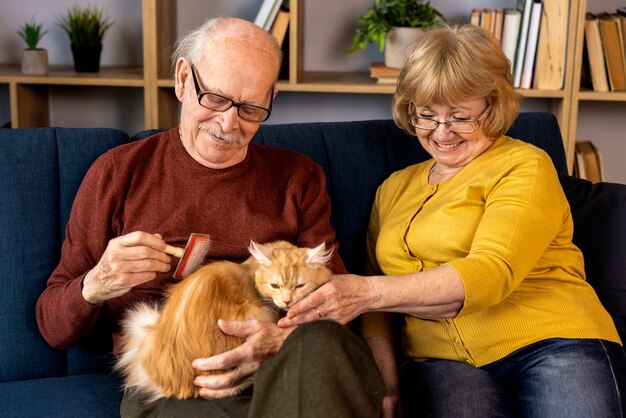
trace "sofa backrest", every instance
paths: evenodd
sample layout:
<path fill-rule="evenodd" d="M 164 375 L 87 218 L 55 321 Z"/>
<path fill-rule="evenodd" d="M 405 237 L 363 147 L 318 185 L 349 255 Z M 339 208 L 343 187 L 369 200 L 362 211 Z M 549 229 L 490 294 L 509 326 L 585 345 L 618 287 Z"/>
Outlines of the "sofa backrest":
<path fill-rule="evenodd" d="M 339 251 L 349 271 L 362 274 L 365 255 L 365 236 L 371 207 L 377 187 L 393 172 L 429 158 L 417 139 L 398 128 L 392 120 L 376 120 L 372 121 L 307 123 L 276 125 L 263 125 L 253 140 L 268 145 L 296 150 L 310 157 L 322 166 L 326 174 L 328 191 L 332 204 L 332 219 L 340 245 Z M 521 113 L 507 134 L 534 144 L 547 151 L 560 174 L 567 174 L 565 154 L 558 124 L 556 119 L 551 113 Z"/>
<path fill-rule="evenodd" d="M 0 129 L 0 264 L 3 268 L 0 279 L 0 382 L 32 378 L 69 375 L 106 370 L 109 365 L 103 355 L 111 341 L 97 337 L 81 346 L 64 351 L 50 348 L 40 335 L 35 321 L 35 304 L 59 258 L 67 220 L 76 191 L 87 169 L 100 154 L 115 146 L 145 137 L 147 131 L 129 138 L 125 132 L 103 128 Z M 362 272 L 365 254 L 364 240 L 371 205 L 377 187 L 390 173 L 429 157 L 416 140 L 399 129 L 389 120 L 374 121 L 311 123 L 262 126 L 254 141 L 299 151 L 321 164 L 327 176 L 327 188 L 332 202 L 332 221 L 337 230 L 341 254 L 351 272 Z M 618 282 L 626 276 L 625 241 L 626 185 L 584 187 L 598 206 L 589 213 L 588 200 L 578 201 L 575 189 L 582 184 L 579 180 L 563 177 L 571 182 L 566 189 L 575 219 L 575 241 L 586 255 L 589 281 L 600 289 L 601 299 L 624 328 L 624 285 Z M 520 114 L 510 131 L 511 135 L 535 144 L 548 151 L 559 173 L 566 174 L 565 157 L 556 118 L 546 113 Z M 607 198 L 607 192 L 619 208 L 615 225 L 601 203 Z M 591 231 L 581 235 L 579 225 L 601 225 L 602 234 L 588 242 Z M 606 270 L 607 264 L 615 268 Z"/>
<path fill-rule="evenodd" d="M 63 351 L 50 348 L 40 335 L 35 321 L 35 305 L 38 297 L 45 287 L 47 279 L 59 260 L 61 243 L 65 235 L 65 226 L 76 191 L 87 169 L 98 156 L 107 150 L 128 141 L 128 135 L 121 131 L 106 128 L 96 129 L 37 128 L 33 129 L 1 129 L 0 134 L 0 264 L 2 268 L 0 278 L 0 382 L 32 378 L 60 376 L 102 369 L 101 362 L 93 360 L 84 347 Z"/>

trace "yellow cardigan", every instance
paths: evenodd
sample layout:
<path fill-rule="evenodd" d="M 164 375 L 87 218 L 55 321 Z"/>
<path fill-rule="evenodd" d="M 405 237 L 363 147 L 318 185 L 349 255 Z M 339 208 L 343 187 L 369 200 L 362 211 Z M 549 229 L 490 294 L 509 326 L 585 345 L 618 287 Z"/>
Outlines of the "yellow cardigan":
<path fill-rule="evenodd" d="M 371 216 L 367 244 L 371 272 L 398 275 L 416 272 L 447 264 L 459 273 L 465 287 L 465 300 L 461 312 L 454 319 L 436 319 L 405 315 L 403 331 L 404 354 L 414 359 L 441 358 L 467 362 L 478 367 L 495 361 L 524 346 L 548 338 L 597 338 L 620 342 L 615 326 L 590 285 L 586 282 L 582 253 L 572 242 L 573 223 L 568 204 L 551 161 L 545 152 L 529 144 L 504 136 L 454 176 L 441 184 L 428 185 L 428 172 L 435 163 L 432 159 L 394 173 L 378 189 Z M 391 336 L 393 332 L 391 314 L 370 313 L 363 316 L 363 336 Z"/>

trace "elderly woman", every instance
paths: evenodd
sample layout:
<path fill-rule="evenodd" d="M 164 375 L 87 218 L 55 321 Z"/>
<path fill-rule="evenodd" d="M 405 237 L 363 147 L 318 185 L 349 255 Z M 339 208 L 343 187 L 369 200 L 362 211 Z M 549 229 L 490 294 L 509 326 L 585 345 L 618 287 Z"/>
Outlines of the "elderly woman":
<path fill-rule="evenodd" d="M 393 103 L 393 117 L 399 126 L 416 137 L 432 159 L 394 173 L 379 188 L 373 205 L 367 240 L 371 278 L 342 274 L 291 309 L 281 325 L 304 322 L 321 315 L 344 323 L 367 311 L 362 321 L 364 335 L 372 350 L 388 388 L 383 411 L 392 417 L 401 396 L 405 416 L 472 417 L 504 416 L 561 417 L 621 416 L 624 406 L 625 355 L 615 326 L 585 278 L 582 252 L 572 243 L 573 220 L 551 159 L 539 148 L 504 135 L 517 115 L 520 97 L 512 87 L 510 65 L 496 40 L 487 31 L 467 24 L 430 30 L 415 44 L 402 71 Z M 396 361 L 394 339 L 401 327 L 403 367 Z"/>

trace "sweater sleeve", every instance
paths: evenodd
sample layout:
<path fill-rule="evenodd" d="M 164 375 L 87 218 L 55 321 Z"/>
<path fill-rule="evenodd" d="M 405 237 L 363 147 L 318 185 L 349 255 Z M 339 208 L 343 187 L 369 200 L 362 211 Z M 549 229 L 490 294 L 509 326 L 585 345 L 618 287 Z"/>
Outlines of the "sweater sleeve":
<path fill-rule="evenodd" d="M 60 261 L 47 283 L 47 287 L 39 297 L 36 308 L 36 317 L 41 334 L 50 345 L 57 348 L 66 348 L 75 344 L 83 338 L 91 334 L 97 323 L 101 307 L 89 304 L 82 296 L 82 284 L 85 274 L 96 265 L 112 236 L 112 224 L 110 220 L 114 211 L 117 191 L 112 180 L 112 164 L 106 155 L 95 162 L 86 175 L 77 193 L 66 229 L 66 238 L 63 244 Z"/>
<path fill-rule="evenodd" d="M 466 257 L 448 262 L 460 275 L 465 286 L 466 298 L 459 316 L 479 311 L 500 302 L 512 293 L 537 263 L 561 229 L 568 207 L 555 171 L 547 156 L 541 154 L 526 155 L 511 162 L 509 171 L 499 179 L 488 194 L 485 206 L 484 214 L 477 228 L 469 253 Z"/>

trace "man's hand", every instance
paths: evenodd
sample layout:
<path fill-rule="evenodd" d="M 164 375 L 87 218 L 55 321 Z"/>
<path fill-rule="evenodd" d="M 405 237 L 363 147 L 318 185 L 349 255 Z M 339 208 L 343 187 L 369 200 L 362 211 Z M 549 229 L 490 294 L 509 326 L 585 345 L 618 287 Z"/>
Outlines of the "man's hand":
<path fill-rule="evenodd" d="M 195 369 L 203 371 L 218 370 L 228 370 L 222 374 L 197 376 L 194 381 L 195 385 L 201 388 L 200 395 L 205 398 L 210 399 L 239 395 L 253 384 L 253 375 L 263 362 L 274 355 L 280 348 L 287 337 L 294 329 L 279 328 L 274 323 L 255 320 L 237 321 L 229 321 L 219 320 L 218 325 L 224 333 L 246 339 L 244 344 L 232 350 L 211 357 L 197 359 L 193 361 L 192 365 Z"/>
<path fill-rule="evenodd" d="M 166 272 L 171 269 L 170 258 L 164 251 L 166 244 L 159 234 L 151 234 L 143 232 L 134 232 L 110 240 L 105 251 L 98 263 L 84 278 L 82 293 L 84 299 L 91 304 L 97 304 L 124 294 L 137 285 L 154 279 L 159 272 Z"/>

